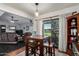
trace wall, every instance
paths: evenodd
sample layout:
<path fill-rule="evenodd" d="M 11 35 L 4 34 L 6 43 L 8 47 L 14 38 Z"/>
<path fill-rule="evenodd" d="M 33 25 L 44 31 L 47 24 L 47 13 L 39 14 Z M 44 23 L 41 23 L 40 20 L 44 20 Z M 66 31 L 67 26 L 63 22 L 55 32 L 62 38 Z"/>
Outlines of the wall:
<path fill-rule="evenodd" d="M 1 21 L 0 19 L 0 25 L 6 25 L 6 32 L 15 32 L 11 30 L 10 31 L 9 26 L 16 26 L 16 30 L 18 30 L 22 29 L 23 31 L 23 33 L 28 32 L 32 32 L 32 26 L 31 26 L 28 24 L 29 25 L 25 24 L 16 24 L 4 21 Z M 29 26 L 29 30 L 26 30 L 26 26 Z"/>
<path fill-rule="evenodd" d="M 14 31 L 9 29 L 9 26 L 14 26 L 16 25 L 5 21 L 1 21 L 0 19 L 0 25 L 6 25 L 6 32 L 14 32 Z"/>
<path fill-rule="evenodd" d="M 6 32 L 13 32 L 13 30 L 11 30 L 10 31 L 9 26 L 16 26 L 16 30 L 21 30 L 19 29 L 23 30 L 23 34 L 24 33 L 28 31 L 30 32 L 31 31 L 32 33 L 32 26 L 29 25 L 31 24 L 30 21 L 32 19 L 30 19 L 20 16 L 10 13 L 6 12 L 0 10 L 0 25 L 6 25 Z M 14 16 L 13 20 L 19 20 L 14 22 L 16 23 L 11 23 L 10 21 L 12 20 L 11 16 Z M 29 30 L 26 30 L 26 26 L 29 26 Z M 18 12 L 18 14 L 19 14 L 19 13 Z"/>
<path fill-rule="evenodd" d="M 23 23 L 24 19 L 20 19 L 22 20 L 23 20 L 23 21 L 12 23 L 10 21 L 11 18 L 7 18 L 9 17 L 4 14 L 3 14 L 1 17 L 0 15 L 0 25 L 6 25 L 6 32 L 14 32 L 8 28 L 10 27 L 8 26 L 16 26 L 16 30 L 18 30 L 22 29 L 24 34 L 26 32 L 28 32 L 26 31 L 32 32 L 32 26 L 29 24 L 31 24 L 29 20 L 27 18 L 24 20 L 28 20 Z M 26 26 L 29 26 L 29 30 L 26 30 Z M 5 15 L 5 16 L 4 17 L 4 15 Z M 22 22 L 22 23 L 21 24 L 21 22 Z"/>
<path fill-rule="evenodd" d="M 33 30 L 32 26 L 29 24 L 26 23 L 22 24 L 16 24 L 16 28 L 17 30 L 22 29 L 23 31 L 23 33 L 28 32 L 32 32 Z M 29 26 L 29 30 L 25 30 L 27 29 L 26 26 Z"/>

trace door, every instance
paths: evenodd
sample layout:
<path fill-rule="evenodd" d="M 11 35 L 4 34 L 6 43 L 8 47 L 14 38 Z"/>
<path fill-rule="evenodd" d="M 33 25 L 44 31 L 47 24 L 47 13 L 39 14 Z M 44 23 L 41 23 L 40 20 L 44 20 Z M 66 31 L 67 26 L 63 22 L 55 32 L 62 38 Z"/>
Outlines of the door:
<path fill-rule="evenodd" d="M 59 19 L 57 17 L 56 19 L 52 19 L 51 22 L 51 26 L 52 24 L 51 29 L 51 35 L 52 39 L 55 44 L 55 48 L 56 46 L 58 49 L 58 45 L 59 39 L 58 41 L 59 37 Z"/>
<path fill-rule="evenodd" d="M 43 23 L 43 35 L 44 37 L 51 36 L 51 20 L 45 20 Z"/>
<path fill-rule="evenodd" d="M 43 35 L 44 37 L 51 36 L 53 41 L 54 41 L 55 45 L 55 47 L 59 48 L 58 47 L 58 44 L 59 40 L 58 42 L 59 36 L 59 18 L 57 18 L 55 19 L 47 20 L 43 21 Z"/>

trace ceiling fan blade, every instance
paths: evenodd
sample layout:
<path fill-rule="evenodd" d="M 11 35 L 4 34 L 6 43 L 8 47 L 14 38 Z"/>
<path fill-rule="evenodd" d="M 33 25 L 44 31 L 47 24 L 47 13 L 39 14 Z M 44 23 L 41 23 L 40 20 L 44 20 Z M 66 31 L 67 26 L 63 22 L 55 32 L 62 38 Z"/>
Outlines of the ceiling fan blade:
<path fill-rule="evenodd" d="M 20 21 L 18 20 L 13 20 L 16 21 Z"/>

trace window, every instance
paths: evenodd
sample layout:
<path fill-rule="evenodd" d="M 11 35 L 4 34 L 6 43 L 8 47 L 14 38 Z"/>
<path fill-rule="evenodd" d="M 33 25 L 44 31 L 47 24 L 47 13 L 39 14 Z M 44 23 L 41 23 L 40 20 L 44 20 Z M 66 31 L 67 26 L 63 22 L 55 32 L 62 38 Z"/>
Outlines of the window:
<path fill-rule="evenodd" d="M 49 36 L 51 36 L 51 23 L 49 22 L 45 22 L 44 25 L 44 34 L 43 32 L 44 36 L 44 37 Z"/>
<path fill-rule="evenodd" d="M 11 30 L 15 30 L 15 26 L 10 26 L 9 29 Z"/>

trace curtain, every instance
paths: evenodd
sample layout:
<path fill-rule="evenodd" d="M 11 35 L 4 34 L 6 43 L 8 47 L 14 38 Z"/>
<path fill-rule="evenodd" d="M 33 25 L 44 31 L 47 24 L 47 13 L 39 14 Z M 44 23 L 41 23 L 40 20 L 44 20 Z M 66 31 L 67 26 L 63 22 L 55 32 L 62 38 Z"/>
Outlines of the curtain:
<path fill-rule="evenodd" d="M 67 46 L 67 20 L 65 16 L 64 15 L 60 15 L 62 16 L 59 16 L 59 50 L 65 52 L 66 52 Z"/>

